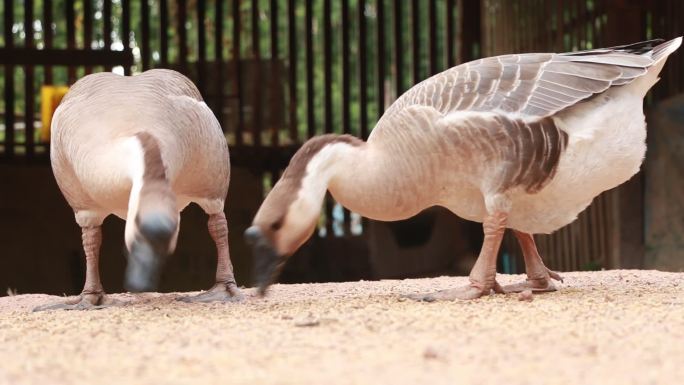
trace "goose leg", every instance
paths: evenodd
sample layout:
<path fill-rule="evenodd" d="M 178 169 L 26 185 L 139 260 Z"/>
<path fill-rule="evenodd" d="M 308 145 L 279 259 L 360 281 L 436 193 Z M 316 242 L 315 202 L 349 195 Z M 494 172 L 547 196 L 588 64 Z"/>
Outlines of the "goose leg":
<path fill-rule="evenodd" d="M 99 309 L 111 306 L 123 304 L 121 302 L 110 298 L 106 297 L 100 280 L 99 269 L 99 255 L 102 238 L 102 234 L 101 225 L 96 226 L 86 226 L 82 227 L 82 238 L 83 246 L 86 257 L 86 279 L 82 293 L 76 298 L 67 300 L 63 302 L 36 307 L 33 311 L 56 310 L 84 310 Z"/>
<path fill-rule="evenodd" d="M 459 299 L 466 300 L 475 299 L 488 294 L 493 290 L 497 292 L 502 292 L 501 288 L 496 281 L 496 262 L 499 249 L 506 227 L 507 213 L 498 212 L 487 216 L 483 222 L 484 236 L 484 240 L 482 248 L 478 258 L 469 276 L 470 284 L 466 286 L 453 289 L 442 290 L 434 293 L 423 295 L 413 295 L 408 297 L 415 299 L 430 302 L 438 300 L 452 300 Z"/>
<path fill-rule="evenodd" d="M 195 296 L 181 297 L 180 300 L 186 302 L 208 302 L 221 301 L 225 302 L 242 300 L 243 296 L 236 284 L 233 272 L 233 267 L 230 259 L 228 243 L 228 229 L 225 214 L 222 210 L 221 212 L 209 215 L 208 226 L 209 232 L 216 245 L 217 251 L 217 260 L 216 283 L 212 288 Z"/>
<path fill-rule="evenodd" d="M 563 281 L 562 277 L 557 273 L 548 269 L 544 264 L 538 252 L 533 236 L 530 234 L 517 231 L 513 230 L 523 252 L 526 267 L 527 279 L 519 283 L 504 286 L 503 289 L 506 292 L 521 292 L 525 290 L 530 290 L 534 292 L 548 292 L 558 290 L 551 279 Z"/>

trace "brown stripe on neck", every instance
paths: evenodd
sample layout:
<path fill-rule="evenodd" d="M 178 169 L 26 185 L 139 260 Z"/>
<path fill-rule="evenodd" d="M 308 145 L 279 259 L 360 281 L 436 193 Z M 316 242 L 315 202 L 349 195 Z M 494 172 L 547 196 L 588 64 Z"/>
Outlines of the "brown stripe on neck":
<path fill-rule="evenodd" d="M 144 168 L 143 181 L 166 180 L 166 172 L 161 153 L 157 140 L 151 134 L 144 132 L 140 132 L 135 135 L 140 141 L 143 151 L 143 156 Z"/>
<path fill-rule="evenodd" d="M 300 183 L 306 172 L 306 168 L 311 159 L 326 146 L 338 143 L 345 143 L 354 146 L 360 146 L 364 144 L 363 141 L 350 135 L 343 135 L 327 134 L 312 138 L 303 144 L 293 157 L 283 175 L 283 178 L 289 178 L 296 180 Z"/>
<path fill-rule="evenodd" d="M 288 166 L 279 181 L 267 197 L 256 216 L 254 223 L 260 225 L 267 234 L 275 230 L 281 225 L 291 203 L 295 200 L 302 185 L 303 180 L 306 175 L 307 166 L 313 157 L 328 145 L 332 145 L 338 143 L 344 143 L 356 147 L 362 146 L 365 142 L 355 137 L 348 135 L 344 135 L 327 134 L 312 138 L 303 144 L 301 148 L 297 151 L 290 161 Z"/>
<path fill-rule="evenodd" d="M 143 180 L 140 192 L 138 210 L 136 217 L 136 223 L 146 216 L 150 213 L 157 215 L 163 215 L 175 221 L 177 216 L 176 199 L 175 195 L 166 177 L 166 172 L 157 138 L 145 132 L 140 132 L 135 135 L 139 140 L 142 146 L 144 167 Z"/>

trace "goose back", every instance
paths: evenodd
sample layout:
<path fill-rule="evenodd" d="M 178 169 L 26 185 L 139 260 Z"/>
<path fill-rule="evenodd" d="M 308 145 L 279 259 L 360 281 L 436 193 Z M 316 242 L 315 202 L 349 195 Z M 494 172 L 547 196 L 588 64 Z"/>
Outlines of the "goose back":
<path fill-rule="evenodd" d="M 97 205 L 101 207 L 116 206 L 120 211 L 127 200 L 131 185 L 130 176 L 130 141 L 139 133 L 146 133 L 158 144 L 167 177 L 178 197 L 198 198 L 223 201 L 227 192 L 229 176 L 229 162 L 227 145 L 220 126 L 213 114 L 203 101 L 199 92 L 189 79 L 175 71 L 165 70 L 151 70 L 136 76 L 126 77 L 105 73 L 89 75 L 80 80 L 73 86 L 56 111 L 52 127 L 51 150 L 52 163 L 56 178 L 69 202 L 74 207 Z"/>

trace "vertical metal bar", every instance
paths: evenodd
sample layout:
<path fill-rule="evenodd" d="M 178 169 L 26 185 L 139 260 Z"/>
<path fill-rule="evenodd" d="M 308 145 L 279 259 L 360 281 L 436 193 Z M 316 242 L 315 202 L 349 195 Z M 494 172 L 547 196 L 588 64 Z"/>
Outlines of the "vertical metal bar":
<path fill-rule="evenodd" d="M 111 0 L 103 0 L 103 32 L 104 50 L 111 50 L 112 38 L 112 5 Z M 108 65 L 104 67 L 104 71 L 111 71 L 111 66 Z"/>
<path fill-rule="evenodd" d="M 315 135 L 314 99 L 313 56 L 313 29 L 312 0 L 306 0 L 305 10 L 306 32 L 305 44 L 306 46 L 306 77 L 307 99 L 307 132 L 309 139 Z"/>
<path fill-rule="evenodd" d="M 332 52 L 331 47 L 332 43 L 331 34 L 331 7 L 330 0 L 324 0 L 323 17 L 323 32 L 324 54 L 324 116 L 325 120 L 324 125 L 325 133 L 333 133 L 333 128 L 332 94 Z"/>
<path fill-rule="evenodd" d="M 446 60 L 446 64 L 447 68 L 453 67 L 456 63 L 456 59 L 454 55 L 456 51 L 454 36 L 454 9 L 455 7 L 454 0 L 447 0 L 446 5 Z"/>
<path fill-rule="evenodd" d="M 187 74 L 188 72 L 187 66 L 188 58 L 187 32 L 186 28 L 187 14 L 187 9 L 186 0 L 177 0 L 177 5 L 178 9 L 177 16 L 177 30 L 179 42 L 179 62 L 180 68 L 182 73 Z"/>
<path fill-rule="evenodd" d="M 420 10 L 418 0 L 412 0 L 411 4 L 412 24 L 411 22 L 412 38 L 412 80 L 415 85 L 421 80 L 420 71 L 420 64 L 421 60 L 420 55 L 420 36 L 419 32 L 420 24 Z"/>
<path fill-rule="evenodd" d="M 576 24 L 578 31 L 579 48 L 582 50 L 587 49 L 586 40 L 587 16 L 586 1 L 578 1 L 578 16 Z"/>
<path fill-rule="evenodd" d="M 168 46 L 168 27 L 169 23 L 168 18 L 168 7 L 167 0 L 160 0 L 159 6 L 160 22 L 160 65 L 164 68 L 168 67 L 168 53 L 169 55 Z M 223 1 L 219 0 L 218 3 Z"/>
<path fill-rule="evenodd" d="M 351 133 L 350 118 L 350 82 L 349 59 L 350 54 L 349 39 L 350 20 L 349 19 L 349 0 L 342 0 L 342 8 L 341 12 L 342 16 L 341 26 L 342 32 L 342 129 L 343 133 L 347 134 Z"/>
<path fill-rule="evenodd" d="M 221 127 L 225 131 L 223 123 L 224 119 L 223 109 L 224 101 L 224 88 L 223 65 L 223 0 L 215 0 L 215 7 L 214 11 L 215 15 L 215 35 L 214 40 L 216 87 L 216 104 L 214 107 L 214 112 Z"/>
<path fill-rule="evenodd" d="M 125 50 L 130 49 L 130 31 L 131 33 L 130 25 L 131 27 L 130 18 L 130 4 L 129 0 L 121 0 L 122 13 L 122 17 L 121 21 L 122 25 L 122 43 Z M 124 75 L 131 75 L 131 67 L 125 65 L 124 70 Z"/>
<path fill-rule="evenodd" d="M 436 0 L 429 0 L 428 24 L 429 32 L 429 57 L 430 75 L 433 75 L 437 73 L 437 61 L 436 28 Z"/>
<path fill-rule="evenodd" d="M 404 0 L 394 0 L 394 41 L 395 59 L 394 63 L 396 82 L 396 92 L 395 99 L 399 97 L 404 92 L 403 75 L 403 67 L 404 59 L 402 35 L 403 32 L 402 27 L 402 12 L 401 5 Z"/>
<path fill-rule="evenodd" d="M 236 135 L 235 139 L 238 146 L 243 145 L 244 116 L 243 118 L 242 81 L 241 50 L 241 17 L 240 10 L 241 0 L 233 0 L 233 7 L 232 11 L 233 15 L 233 34 L 232 58 L 234 65 L 234 93 L 237 97 L 237 118 Z"/>
<path fill-rule="evenodd" d="M 207 70 L 206 65 L 206 30 L 205 26 L 206 8 L 206 0 L 197 0 L 196 6 L 197 8 L 197 38 L 198 45 L 197 49 L 198 53 L 197 70 L 196 68 L 197 78 L 197 85 L 200 93 L 205 94 L 205 71 Z"/>
<path fill-rule="evenodd" d="M 25 135 L 26 157 L 30 159 L 34 154 L 34 102 L 34 68 L 31 64 L 24 67 L 25 75 Z M 34 18 L 33 0 L 26 0 L 24 3 L 24 19 L 25 41 L 25 46 L 28 50 L 34 48 L 34 41 L 33 16 Z"/>
<path fill-rule="evenodd" d="M 275 88 L 279 86 L 279 82 L 277 77 L 278 73 L 278 52 L 279 48 L 278 33 L 278 0 L 270 0 L 270 30 L 271 50 L 270 54 L 271 64 L 271 74 L 269 93 L 270 93 L 269 97 L 270 101 L 269 105 L 269 109 L 272 109 L 278 101 L 275 98 L 276 95 Z M 278 146 L 279 142 L 279 129 L 280 129 L 276 114 L 270 113 L 271 119 L 269 126 L 271 131 L 271 143 L 273 147 Z"/>
<path fill-rule="evenodd" d="M 76 50 L 75 21 L 74 0 L 66 0 L 65 4 L 66 8 L 66 20 L 67 42 L 67 48 L 71 50 Z M 68 83 L 73 84 L 76 80 L 76 66 L 72 64 L 68 66 Z"/>
<path fill-rule="evenodd" d="M 52 16 L 52 1 L 43 1 L 43 34 L 44 46 L 48 49 L 52 48 L 53 44 Z M 53 72 L 51 66 L 44 66 L 44 84 L 52 84 L 53 80 Z"/>
<path fill-rule="evenodd" d="M 83 26 L 84 50 L 92 50 L 93 34 L 93 13 L 92 0 L 83 0 Z M 89 74 L 92 73 L 92 66 L 85 66 L 85 74 Z M 26 0 L 26 4 L 32 2 L 32 0 Z"/>
<path fill-rule="evenodd" d="M 358 5 L 359 39 L 358 43 L 359 61 L 359 112 L 360 120 L 359 124 L 360 136 L 365 140 L 368 136 L 367 109 L 367 55 L 366 51 L 367 37 L 367 29 L 365 13 L 365 9 L 366 5 L 365 0 L 359 0 Z"/>
<path fill-rule="evenodd" d="M 558 22 L 557 26 L 558 40 L 558 48 L 557 46 L 558 51 L 563 52 L 566 50 L 565 44 L 564 31 L 565 29 L 564 10 L 565 7 L 564 0 L 558 0 L 556 4 L 557 10 L 557 22 Z"/>
<path fill-rule="evenodd" d="M 253 140 L 254 146 L 259 147 L 261 144 L 262 118 L 261 103 L 261 65 L 260 40 L 259 15 L 259 0 L 252 0 L 251 7 L 252 41 L 252 58 L 253 64 L 251 67 L 254 75 L 251 81 L 257 86 L 253 88 L 252 122 L 253 126 Z"/>
<path fill-rule="evenodd" d="M 342 115 L 342 129 L 343 133 L 347 134 L 351 133 L 350 118 L 350 86 L 349 53 L 350 49 L 349 44 L 349 31 L 350 27 L 349 12 L 349 0 L 343 0 L 341 5 L 342 7 L 342 21 L 341 25 L 342 33 Z M 345 235 L 349 235 L 351 232 L 351 216 L 349 210 L 344 209 L 344 223 L 343 230 Z"/>
<path fill-rule="evenodd" d="M 377 76 L 377 93 L 378 115 L 378 120 L 384 112 L 385 102 L 385 43 L 384 0 L 377 0 L 376 10 L 377 18 Z"/>
<path fill-rule="evenodd" d="M 12 158 L 14 154 L 14 125 L 15 121 L 14 110 L 14 66 L 6 64 L 4 68 L 4 87 L 5 109 L 5 115 L 4 119 L 5 127 L 5 150 L 4 154 L 6 158 Z M 4 0 L 4 33 L 5 47 L 9 49 L 13 48 L 13 36 L 12 32 L 14 9 L 13 0 Z"/>
<path fill-rule="evenodd" d="M 324 0 L 323 7 L 323 25 L 324 65 L 324 128 L 326 133 L 333 133 L 332 90 L 332 52 L 331 47 L 332 43 L 331 28 L 331 0 Z M 333 226 L 334 221 L 333 214 L 333 200 L 330 194 L 326 194 L 325 204 L 326 224 L 326 237 L 335 237 Z"/>
<path fill-rule="evenodd" d="M 142 67 L 143 71 L 149 70 L 150 66 L 150 8 L 148 0 L 140 0 L 141 33 L 141 57 Z"/>
<path fill-rule="evenodd" d="M 297 116 L 297 82 L 296 78 L 297 70 L 297 50 L 295 18 L 295 0 L 288 0 L 288 33 L 289 65 L 289 133 L 290 139 L 294 142 L 296 142 L 298 137 Z"/>

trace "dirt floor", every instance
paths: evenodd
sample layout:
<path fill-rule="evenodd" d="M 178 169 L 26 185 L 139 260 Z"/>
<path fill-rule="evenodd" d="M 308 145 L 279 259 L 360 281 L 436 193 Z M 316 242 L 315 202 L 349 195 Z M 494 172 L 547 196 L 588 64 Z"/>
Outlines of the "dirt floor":
<path fill-rule="evenodd" d="M 590 273 L 567 273 L 559 292 L 534 296 L 532 302 L 520 301 L 517 295 L 495 295 L 469 302 L 418 303 L 401 297 L 406 294 L 442 289 L 466 283 L 466 278 L 444 278 L 412 280 L 274 286 L 266 300 L 250 297 L 242 303 L 220 304 L 188 304 L 176 301 L 177 294 L 116 295 L 120 299 L 131 301 L 129 306 L 93 311 L 59 311 L 32 313 L 31 308 L 59 299 L 44 295 L 23 295 L 0 298 L 0 384 L 347 384 L 588 384 L 682 384 L 684 380 L 684 273 L 666 273 L 650 271 L 610 271 Z M 515 282 L 523 276 L 498 276 L 502 284 Z"/>

